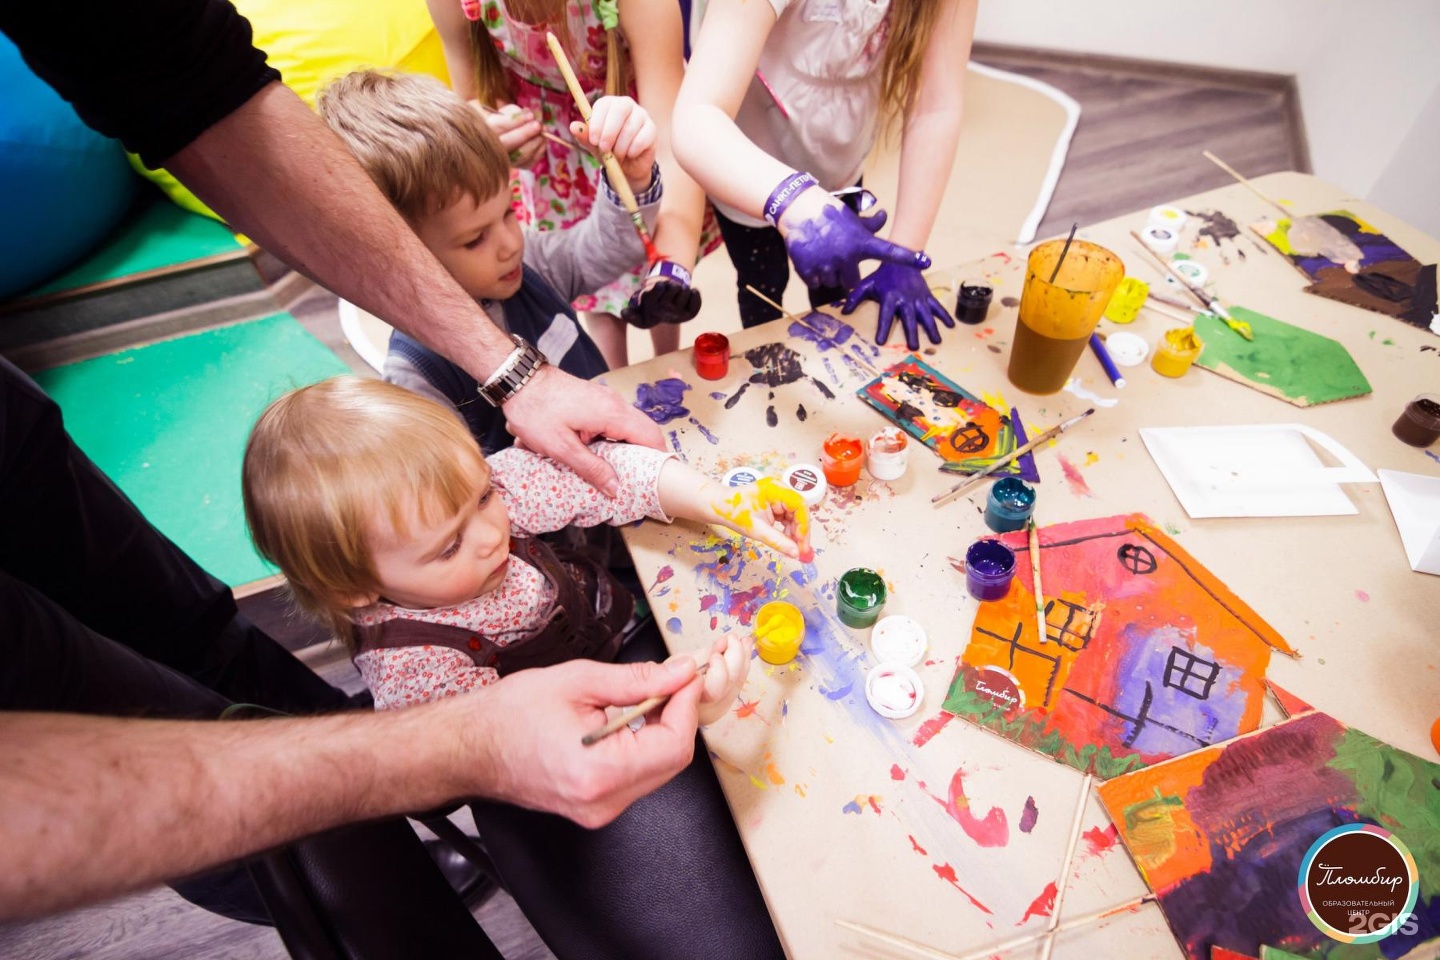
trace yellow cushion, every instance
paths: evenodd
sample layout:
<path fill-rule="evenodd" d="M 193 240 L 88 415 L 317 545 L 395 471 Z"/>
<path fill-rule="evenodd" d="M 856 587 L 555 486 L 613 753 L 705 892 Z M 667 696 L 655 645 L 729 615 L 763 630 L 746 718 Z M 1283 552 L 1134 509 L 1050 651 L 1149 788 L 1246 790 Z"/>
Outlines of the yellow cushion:
<path fill-rule="evenodd" d="M 360 5 L 348 0 L 232 0 L 241 13 L 251 22 L 256 46 L 267 52 L 269 63 L 280 70 L 284 82 L 312 107 L 319 90 L 333 78 L 363 67 L 390 67 L 434 76 L 449 84 L 440 40 L 423 0 L 372 0 Z M 182 208 L 217 219 L 221 219 L 164 169 L 150 171 L 132 154 L 130 163 Z"/>

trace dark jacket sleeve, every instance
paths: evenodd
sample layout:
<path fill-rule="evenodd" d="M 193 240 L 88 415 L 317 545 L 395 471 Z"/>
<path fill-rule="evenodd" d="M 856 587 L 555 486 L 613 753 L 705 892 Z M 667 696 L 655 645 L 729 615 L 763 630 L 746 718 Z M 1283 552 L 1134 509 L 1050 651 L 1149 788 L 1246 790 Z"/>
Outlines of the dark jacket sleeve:
<path fill-rule="evenodd" d="M 12 39 L 32 69 L 71 103 L 88 126 L 119 140 L 149 166 L 157 167 L 280 76 L 254 44 L 250 23 L 226 0 L 0 0 L 0 29 Z"/>

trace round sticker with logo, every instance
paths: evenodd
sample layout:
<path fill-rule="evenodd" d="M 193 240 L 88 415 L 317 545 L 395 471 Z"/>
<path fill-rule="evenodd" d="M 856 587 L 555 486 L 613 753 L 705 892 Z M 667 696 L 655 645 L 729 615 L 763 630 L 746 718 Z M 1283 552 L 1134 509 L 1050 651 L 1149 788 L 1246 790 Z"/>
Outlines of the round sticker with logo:
<path fill-rule="evenodd" d="M 971 674 L 967 682 L 967 687 L 970 692 L 994 704 L 1002 710 L 1004 718 L 1010 721 L 1024 706 L 1024 693 L 1017 679 L 1007 671 L 994 665 L 981 667 Z"/>
<path fill-rule="evenodd" d="M 1413 933 L 1416 928 L 1411 912 L 1418 898 L 1418 872 L 1415 859 L 1402 841 L 1380 826 L 1356 822 L 1330 830 L 1313 843 L 1302 860 L 1297 881 L 1300 904 L 1313 924 L 1329 938 L 1346 943 L 1374 943 L 1399 932 Z"/>

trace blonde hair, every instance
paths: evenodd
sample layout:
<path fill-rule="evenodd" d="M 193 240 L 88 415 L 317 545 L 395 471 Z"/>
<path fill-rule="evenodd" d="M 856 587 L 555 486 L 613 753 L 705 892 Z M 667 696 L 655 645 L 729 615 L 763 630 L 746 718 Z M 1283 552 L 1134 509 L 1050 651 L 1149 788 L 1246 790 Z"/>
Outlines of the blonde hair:
<path fill-rule="evenodd" d="M 319 94 L 316 107 L 321 117 L 344 142 L 392 205 L 413 225 L 468 194 L 479 205 L 508 188 L 510 169 L 507 153 L 496 136 L 476 111 L 433 77 L 368 69 L 349 73 L 329 83 Z"/>
<path fill-rule="evenodd" d="M 370 540 L 386 521 L 397 536 L 407 536 L 410 517 L 429 527 L 456 515 L 473 497 L 489 471 L 475 439 L 450 409 L 398 386 L 377 380 L 343 375 L 289 392 L 269 406 L 256 423 L 247 442 L 242 471 L 242 492 L 247 523 L 258 552 L 281 569 L 299 606 L 328 621 L 339 637 L 351 641 L 350 597 L 379 590 Z"/>
<path fill-rule="evenodd" d="M 888 35 L 880 66 L 880 103 L 891 123 L 908 110 L 918 92 L 923 57 L 938 22 L 941 10 L 946 5 L 936 0 L 894 0 L 889 7 Z"/>
<path fill-rule="evenodd" d="M 491 108 L 512 101 L 515 96 L 510 78 L 492 37 L 485 25 L 482 13 L 481 19 L 468 22 L 476 72 L 477 89 L 480 101 Z M 570 34 L 566 0 L 499 0 L 507 18 L 531 25 L 549 24 L 573 65 L 577 57 L 574 38 Z M 616 96 L 626 94 L 629 88 L 630 67 L 627 47 L 618 27 L 606 30 L 607 49 L 605 95 Z"/>

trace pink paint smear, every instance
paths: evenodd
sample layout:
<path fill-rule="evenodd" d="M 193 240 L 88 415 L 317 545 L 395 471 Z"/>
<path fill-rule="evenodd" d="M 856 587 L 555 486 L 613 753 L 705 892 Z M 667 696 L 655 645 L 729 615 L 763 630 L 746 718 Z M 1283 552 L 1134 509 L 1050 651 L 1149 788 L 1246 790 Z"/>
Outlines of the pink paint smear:
<path fill-rule="evenodd" d="M 1032 902 L 1021 919 L 1015 926 L 1020 926 L 1027 922 L 1031 917 L 1049 917 L 1053 909 L 1057 895 L 1057 886 L 1055 882 L 1050 882 Z"/>
<path fill-rule="evenodd" d="M 1063 473 L 1071 491 L 1077 497 L 1095 498 L 1079 469 L 1063 455 L 1058 455 L 1058 459 L 1062 468 Z"/>
<path fill-rule="evenodd" d="M 973 905 L 987 914 L 994 915 L 992 911 L 967 891 L 959 885 L 957 876 L 953 867 L 947 863 L 942 865 L 932 865 L 932 868 L 939 877 L 952 885 L 968 899 Z"/>
<path fill-rule="evenodd" d="M 932 796 L 976 843 L 982 847 L 997 847 L 1007 845 L 1009 837 L 1009 827 L 1005 812 L 1000 808 L 993 806 L 983 818 L 977 818 L 971 810 L 971 803 L 964 793 L 963 780 L 963 770 L 957 770 L 950 781 L 948 801 Z"/>
<path fill-rule="evenodd" d="M 1103 831 L 1098 826 L 1083 832 L 1082 837 L 1086 842 L 1088 855 L 1095 856 L 1102 855 L 1114 847 L 1118 840 L 1118 831 L 1116 825 L 1112 824 Z"/>
<path fill-rule="evenodd" d="M 929 740 L 943 729 L 948 723 L 954 719 L 955 715 L 948 712 L 942 712 L 922 723 L 917 730 L 911 742 L 918 747 L 923 747 Z"/>

